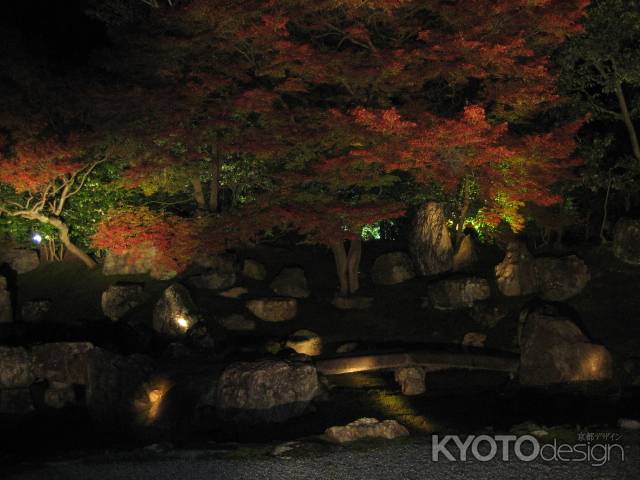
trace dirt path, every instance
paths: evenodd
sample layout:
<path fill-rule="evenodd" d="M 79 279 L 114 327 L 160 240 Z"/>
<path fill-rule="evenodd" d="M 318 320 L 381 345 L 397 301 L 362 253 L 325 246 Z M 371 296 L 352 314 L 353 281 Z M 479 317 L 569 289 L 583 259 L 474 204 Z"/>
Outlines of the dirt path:
<path fill-rule="evenodd" d="M 133 461 L 116 461 L 112 458 L 94 459 L 90 462 L 71 462 L 51 464 L 17 474 L 2 477 L 6 479 L 27 480 L 86 480 L 177 480 L 182 479 L 201 480 L 248 480 L 361 479 L 365 480 L 388 479 L 472 479 L 477 480 L 530 479 L 559 480 L 588 479 L 592 480 L 609 479 L 637 479 L 640 474 L 640 446 L 626 447 L 624 463 L 618 457 L 601 467 L 594 467 L 584 463 L 562 463 L 538 461 L 527 463 L 516 461 L 505 462 L 493 460 L 485 463 L 477 461 L 468 462 L 432 461 L 430 445 L 422 443 L 402 442 L 362 451 L 351 447 L 339 448 L 326 455 L 301 458 L 278 458 L 266 456 L 242 459 L 219 459 L 203 457 L 203 452 L 183 452 L 170 458 L 140 459 Z"/>

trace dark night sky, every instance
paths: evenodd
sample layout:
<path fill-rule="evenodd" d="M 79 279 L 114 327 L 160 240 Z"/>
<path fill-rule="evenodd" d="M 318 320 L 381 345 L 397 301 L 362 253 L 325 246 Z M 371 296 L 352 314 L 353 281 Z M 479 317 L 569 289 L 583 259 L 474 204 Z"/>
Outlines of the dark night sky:
<path fill-rule="evenodd" d="M 86 14 L 90 5 L 84 0 L 49 1 L 45 0 L 8 0 L 2 9 L 2 14 L 0 14 L 4 48 L 16 49 L 35 61 L 50 66 L 54 70 L 61 68 L 70 68 L 86 64 L 92 52 L 96 49 L 107 45 L 108 41 L 104 24 Z M 6 41 L 12 37 L 13 41 Z"/>

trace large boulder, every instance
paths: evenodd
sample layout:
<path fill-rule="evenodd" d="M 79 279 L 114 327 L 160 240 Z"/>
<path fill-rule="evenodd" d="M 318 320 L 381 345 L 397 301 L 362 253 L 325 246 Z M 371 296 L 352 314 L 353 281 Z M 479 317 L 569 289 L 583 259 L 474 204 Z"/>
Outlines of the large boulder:
<path fill-rule="evenodd" d="M 478 259 L 473 239 L 471 235 L 465 235 L 462 240 L 453 258 L 453 271 L 456 272 L 464 271 L 471 267 Z"/>
<path fill-rule="evenodd" d="M 590 276 L 588 268 L 584 261 L 574 255 L 558 258 L 545 257 L 535 259 L 535 268 L 537 285 L 541 297 L 546 300 L 555 301 L 563 301 L 572 297 L 580 293 L 584 288 L 590 279 Z"/>
<path fill-rule="evenodd" d="M 173 284 L 163 291 L 162 296 L 155 306 L 153 313 L 153 327 L 155 331 L 163 335 L 172 336 L 181 336 L 187 333 L 190 328 L 200 321 L 200 317 L 197 312 L 197 309 L 187 289 L 183 286 L 179 284 Z"/>
<path fill-rule="evenodd" d="M 410 256 L 403 252 L 392 252 L 380 256 L 375 260 L 371 272 L 372 279 L 375 284 L 382 285 L 391 285 L 401 283 L 416 277 L 414 269 Z"/>
<path fill-rule="evenodd" d="M 309 297 L 310 293 L 308 286 L 306 277 L 303 269 L 299 268 L 286 268 L 281 271 L 271 283 L 270 287 L 276 294 L 287 297 L 300 298 L 305 298 Z"/>
<path fill-rule="evenodd" d="M 103 313 L 112 320 L 116 321 L 125 316 L 130 311 L 141 304 L 143 299 L 143 284 L 118 284 L 110 286 L 107 290 L 102 293 L 101 300 L 101 305 Z"/>
<path fill-rule="evenodd" d="M 29 387 L 34 380 L 32 370 L 31 357 L 28 351 L 21 347 L 8 347 L 0 346 L 0 389 L 9 388 Z"/>
<path fill-rule="evenodd" d="M 409 431 L 395 420 L 388 420 L 380 421 L 374 418 L 362 418 L 343 426 L 336 426 L 328 428 L 325 432 L 326 437 L 331 441 L 337 443 L 346 443 L 367 438 L 372 438 L 393 439 L 409 435 Z"/>
<path fill-rule="evenodd" d="M 323 344 L 322 338 L 316 333 L 310 330 L 303 329 L 295 332 L 289 336 L 285 344 L 285 347 L 289 348 L 300 354 L 311 356 L 317 356 L 322 354 Z"/>
<path fill-rule="evenodd" d="M 487 299 L 492 294 L 487 280 L 479 277 L 465 277 L 463 278 L 457 278 L 441 280 L 429 286 L 428 291 L 429 299 L 432 306 L 439 310 L 449 310 L 465 308 L 469 308 L 473 306 L 474 302 Z"/>
<path fill-rule="evenodd" d="M 569 385 L 587 382 L 606 382 L 611 380 L 613 375 L 613 362 L 609 351 L 603 346 L 592 343 L 576 324 L 571 320 L 558 315 L 555 309 L 548 306 L 530 312 L 525 316 L 519 337 L 521 354 L 519 377 L 521 384 L 531 386 Z"/>
<path fill-rule="evenodd" d="M 40 262 L 38 254 L 35 250 L 12 248 L 0 253 L 0 264 L 5 263 L 14 271 L 19 274 L 23 274 L 34 270 L 39 267 Z"/>
<path fill-rule="evenodd" d="M 314 366 L 307 362 L 278 360 L 265 360 L 257 362 L 240 362 L 229 365 L 224 371 L 219 381 L 216 402 L 220 417 L 232 421 L 251 423 L 269 423 L 280 422 L 303 414 L 311 401 L 319 391 L 318 375 Z"/>
<path fill-rule="evenodd" d="M 198 255 L 194 260 L 194 264 L 205 269 L 205 272 L 199 275 L 190 278 L 190 282 L 197 288 L 214 290 L 227 289 L 233 286 L 236 282 L 237 262 L 235 255 L 225 254 L 219 255 Z"/>
<path fill-rule="evenodd" d="M 262 320 L 272 322 L 279 322 L 291 320 L 297 315 L 297 300 L 294 298 L 262 298 L 249 300 L 246 304 L 247 309 L 257 317 Z"/>
<path fill-rule="evenodd" d="M 444 211 L 441 204 L 434 202 L 428 202 L 419 208 L 414 219 L 410 241 L 410 251 L 419 274 L 424 275 L 433 275 L 451 270 L 453 266 L 453 247 Z"/>
<path fill-rule="evenodd" d="M 176 276 L 177 272 L 169 269 L 161 262 L 157 258 L 158 255 L 156 249 L 152 247 L 142 249 L 137 253 L 128 252 L 121 254 L 116 254 L 112 252 L 108 252 L 103 263 L 103 275 L 149 275 L 153 278 L 159 280 L 167 280 Z"/>
<path fill-rule="evenodd" d="M 145 419 L 143 414 L 140 410 L 140 400 L 153 391 L 146 391 L 154 372 L 153 360 L 141 355 L 122 356 L 96 347 L 91 353 L 89 358 L 88 381 L 86 396 L 87 407 L 94 423 L 101 429 L 109 431 L 134 429 Z"/>
<path fill-rule="evenodd" d="M 613 239 L 613 250 L 614 254 L 619 260 L 632 265 L 640 265 L 640 219 L 621 218 L 616 224 L 614 228 Z"/>
<path fill-rule="evenodd" d="M 513 241 L 508 244 L 505 257 L 502 262 L 495 267 L 496 279 L 499 290 L 506 296 L 521 296 L 534 293 L 537 289 L 537 283 L 534 260 L 524 243 Z"/>
<path fill-rule="evenodd" d="M 8 323 L 13 321 L 13 313 L 12 300 L 11 295 L 7 287 L 7 282 L 5 277 L 0 276 L 0 323 Z"/>
<path fill-rule="evenodd" d="M 60 342 L 56 343 L 50 343 L 34 346 L 31 351 L 32 357 L 33 372 L 36 377 L 41 379 L 45 379 L 51 382 L 56 382 L 68 384 L 78 384 L 83 385 L 87 383 L 87 375 L 90 352 L 94 349 L 93 344 L 88 342 Z"/>

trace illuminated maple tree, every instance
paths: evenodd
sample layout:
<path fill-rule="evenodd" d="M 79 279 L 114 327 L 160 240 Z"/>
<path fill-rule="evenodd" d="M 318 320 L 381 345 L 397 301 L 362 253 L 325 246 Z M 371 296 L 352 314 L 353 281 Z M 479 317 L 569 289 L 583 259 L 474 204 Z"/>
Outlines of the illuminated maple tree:
<path fill-rule="evenodd" d="M 310 2 L 296 0 L 239 2 L 196 0 L 184 4 L 158 8 L 153 22 L 181 35 L 153 35 L 151 56 L 148 48 L 133 51 L 148 60 L 131 65 L 154 65 L 152 75 L 171 85 L 169 98 L 181 100 L 169 115 L 154 115 L 174 128 L 167 136 L 185 148 L 164 163 L 173 167 L 194 165 L 212 134 L 219 142 L 214 150 L 223 156 L 259 159 L 271 183 L 254 194 L 255 206 L 243 205 L 255 218 L 254 234 L 241 229 L 250 238 L 261 228 L 290 228 L 297 230 L 309 241 L 330 245 L 335 255 L 343 295 L 357 290 L 362 226 L 402 215 L 407 198 L 397 198 L 393 189 L 400 179 L 420 185 L 436 184 L 451 197 L 463 192 L 458 216 L 460 228 L 475 201 L 486 222 L 508 221 L 515 230 L 521 228 L 523 220 L 518 211 L 526 202 L 548 205 L 560 200 L 549 187 L 576 164 L 571 158 L 575 125 L 537 125 L 540 115 L 560 102 L 548 65 L 550 53 L 571 34 L 581 31 L 580 20 L 588 1 L 473 0 L 468 2 L 416 1 L 408 0 L 357 2 L 347 0 Z M 199 208 L 206 204 L 199 175 L 192 176 L 192 187 Z M 214 160 L 214 174 L 209 176 L 210 192 L 218 192 L 220 160 Z M 452 100 L 435 102 L 430 91 L 437 84 Z M 153 166 L 141 164 L 141 176 L 148 179 Z M 172 110 L 170 103 L 159 112 Z M 151 75 L 143 68 L 137 74 Z"/>
<path fill-rule="evenodd" d="M 60 241 L 69 252 L 76 256 L 91 269 L 97 265 L 93 259 L 72 242 L 69 231 L 69 226 L 65 223 L 63 215 L 68 201 L 80 192 L 92 171 L 101 163 L 105 162 L 107 157 L 91 158 L 84 157 L 81 145 L 75 137 L 63 139 L 52 136 L 42 137 L 41 131 L 35 128 L 35 124 L 25 129 L 12 131 L 14 138 L 10 145 L 6 145 L 0 157 L 0 182 L 10 187 L 13 195 L 0 199 L 0 215 L 23 218 L 53 227 L 57 232 Z"/>
<path fill-rule="evenodd" d="M 574 167 L 572 135 L 579 124 L 553 124 L 544 115 L 561 101 L 548 65 L 550 54 L 570 35 L 578 32 L 587 0 L 470 0 L 465 2 L 401 0 L 240 1 L 194 0 L 187 2 L 158 3 L 137 29 L 121 29 L 111 33 L 118 55 L 101 59 L 102 67 L 123 80 L 120 89 L 105 95 L 106 111 L 126 121 L 119 131 L 127 141 L 118 156 L 125 160 L 124 184 L 149 191 L 187 192 L 211 231 L 220 230 L 212 250 L 277 229 L 294 229 L 310 241 L 333 248 L 343 295 L 357 291 L 362 227 L 402 215 L 411 198 L 398 192 L 411 183 L 413 190 L 427 192 L 434 185 L 451 198 L 462 197 L 456 217 L 460 228 L 474 207 L 490 224 L 505 220 L 516 230 L 523 224 L 518 210 L 527 202 L 547 205 L 560 200 L 551 190 L 552 183 Z M 255 181 L 250 195 L 220 208 L 226 168 L 237 163 Z"/>

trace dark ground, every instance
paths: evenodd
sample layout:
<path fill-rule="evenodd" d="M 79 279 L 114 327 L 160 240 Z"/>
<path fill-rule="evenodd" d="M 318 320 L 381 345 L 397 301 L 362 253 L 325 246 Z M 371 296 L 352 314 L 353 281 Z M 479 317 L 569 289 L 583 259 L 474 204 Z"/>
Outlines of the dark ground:
<path fill-rule="evenodd" d="M 341 448 L 319 455 L 279 458 L 255 455 L 251 458 L 218 458 L 214 452 L 199 450 L 172 452 L 159 456 L 149 454 L 131 458 L 105 455 L 88 460 L 46 464 L 34 469 L 4 477 L 8 479 L 37 480 L 47 479 L 54 480 L 139 480 L 146 479 L 161 480 L 188 479 L 192 480 L 229 479 L 239 480 L 318 479 L 354 479 L 370 480 L 394 478 L 423 480 L 432 479 L 517 480 L 540 479 L 567 480 L 571 479 L 614 480 L 636 480 L 640 472 L 640 450 L 636 447 L 626 448 L 624 462 L 617 456 L 600 468 L 584 463 L 569 463 L 537 461 L 527 463 L 515 460 L 507 462 L 496 460 L 488 462 L 470 461 L 466 462 L 432 461 L 430 444 L 404 440 L 385 445 L 370 446 L 365 449 Z"/>
<path fill-rule="evenodd" d="M 420 397 L 402 397 L 390 373 L 331 377 L 330 397 L 314 404 L 315 412 L 276 428 L 228 429 L 204 429 L 186 438 L 177 427 L 170 436 L 179 458 L 164 455 L 149 462 L 111 457 L 114 451 L 130 452 L 157 440 L 108 437 L 94 431 L 85 412 L 71 408 L 57 415 L 31 415 L 15 423 L 0 417 L 0 464 L 26 473 L 15 478 L 224 478 L 235 473 L 234 478 L 362 478 L 375 478 L 385 464 L 397 478 L 556 478 L 640 478 L 637 460 L 622 466 L 592 470 L 581 465 L 563 466 L 503 464 L 432 464 L 424 453 L 426 439 L 433 433 L 507 432 L 523 422 L 534 422 L 556 437 L 575 442 L 576 431 L 615 431 L 618 418 L 640 418 L 639 392 L 633 388 L 586 397 L 579 395 L 542 395 L 519 390 L 507 376 L 495 374 L 449 371 L 430 374 L 428 393 Z M 212 327 L 227 346 L 260 344 L 266 338 L 282 338 L 302 327 L 321 333 L 328 353 L 343 342 L 356 341 L 366 348 L 395 347 L 417 344 L 457 346 L 466 332 L 476 331 L 488 334 L 487 349 L 515 352 L 518 312 L 536 298 L 503 298 L 492 283 L 493 297 L 476 311 L 441 312 L 421 307 L 430 278 L 419 278 L 396 286 L 382 287 L 370 284 L 367 274 L 377 255 L 398 249 L 398 245 L 380 242 L 367 245 L 362 265 L 362 294 L 375 297 L 374 308 L 364 312 L 340 312 L 331 305 L 336 282 L 332 257 L 327 250 L 309 247 L 293 249 L 263 248 L 239 254 L 266 263 L 269 278 L 263 283 L 242 278 L 239 283 L 249 289 L 249 296 L 241 300 L 227 299 L 208 291 L 193 291 L 195 301 L 209 315 Z M 74 261 L 44 265 L 33 272 L 14 278 L 19 304 L 29 299 L 53 299 L 53 309 L 43 326 L 24 324 L 0 330 L 2 342 L 20 344 L 47 341 L 91 340 L 94 344 L 126 353 L 140 350 L 157 356 L 162 346 L 152 342 L 133 325 L 148 324 L 153 305 L 167 283 L 144 277 L 105 277 L 99 271 L 89 272 Z M 603 247 L 576 252 L 589 266 L 593 278 L 584 291 L 561 308 L 577 320 L 595 341 L 605 344 L 613 354 L 620 380 L 628 382 L 628 365 L 640 361 L 640 269 L 621 264 Z M 417 446 L 410 442 L 365 452 L 341 449 L 320 455 L 314 450 L 294 460 L 281 460 L 250 450 L 241 462 L 227 458 L 193 460 L 180 457 L 213 441 L 217 446 L 231 442 L 235 451 L 256 442 L 261 445 L 318 435 L 328 426 L 347 423 L 362 416 L 397 419 L 411 430 Z M 313 296 L 303 301 L 297 319 L 280 324 L 261 323 L 256 333 L 232 338 L 217 328 L 215 318 L 243 310 L 243 300 L 271 294 L 267 284 L 285 266 L 299 265 L 305 268 Z M 128 320 L 114 324 L 101 316 L 100 294 L 110 284 L 125 280 L 144 282 L 147 300 Z M 493 267 L 503 258 L 499 249 L 487 248 L 481 252 L 482 262 L 471 272 L 493 280 Z M 496 309 L 503 312 L 490 322 L 478 314 Z M 639 445 L 638 434 L 626 433 L 625 445 Z M 180 364 L 171 366 L 180 375 Z"/>

